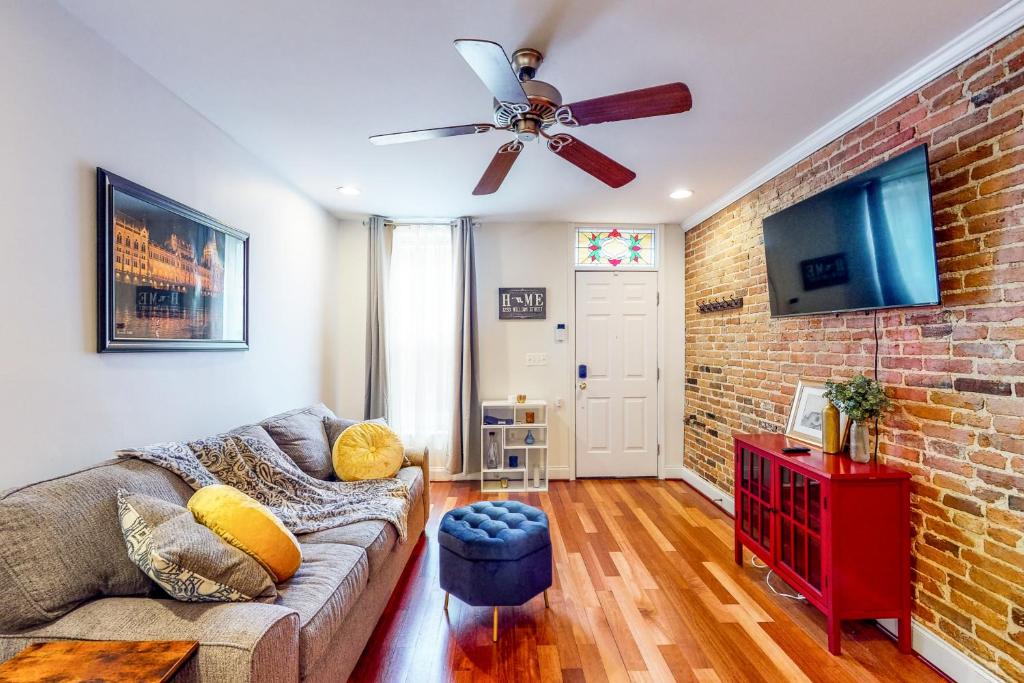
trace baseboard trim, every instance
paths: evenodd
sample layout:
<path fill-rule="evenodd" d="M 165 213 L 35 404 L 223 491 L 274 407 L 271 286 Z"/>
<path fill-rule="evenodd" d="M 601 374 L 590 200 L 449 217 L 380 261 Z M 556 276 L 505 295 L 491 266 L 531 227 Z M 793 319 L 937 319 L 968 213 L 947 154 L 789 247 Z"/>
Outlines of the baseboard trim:
<path fill-rule="evenodd" d="M 959 683 L 1000 683 L 1000 679 L 962 652 L 918 622 L 912 619 L 912 649 L 923 659 L 942 674 Z M 897 619 L 878 619 L 877 623 L 881 629 L 895 638 L 897 629 Z"/>
<path fill-rule="evenodd" d="M 683 467 L 664 467 L 662 478 L 668 480 L 683 480 Z"/>
<path fill-rule="evenodd" d="M 570 468 L 567 466 L 550 466 L 548 472 L 549 480 L 571 480 L 571 475 Z"/>
<path fill-rule="evenodd" d="M 734 515 L 734 501 L 733 497 L 701 477 L 694 471 L 686 467 L 678 468 L 679 474 L 679 478 L 703 495 L 716 505 L 725 511 L 730 515 Z M 668 477 L 668 471 L 666 471 L 666 477 Z M 675 471 L 676 467 L 671 470 Z"/>
<path fill-rule="evenodd" d="M 475 480 L 479 478 L 479 473 L 463 473 L 451 474 L 442 466 L 440 467 L 431 467 L 429 476 L 431 481 L 462 481 Z"/>
<path fill-rule="evenodd" d="M 1012 0 L 941 47 L 933 53 L 817 130 L 709 204 L 690 215 L 681 225 L 687 231 L 706 220 L 816 151 L 884 110 L 905 96 L 917 90 L 974 55 L 990 46 L 1024 24 L 1024 0 Z"/>
<path fill-rule="evenodd" d="M 430 480 L 439 482 L 446 481 L 478 481 L 480 476 L 479 472 L 451 474 L 443 467 L 430 467 Z M 571 479 L 571 474 L 569 466 L 555 466 L 549 468 L 549 480 L 567 480 Z"/>

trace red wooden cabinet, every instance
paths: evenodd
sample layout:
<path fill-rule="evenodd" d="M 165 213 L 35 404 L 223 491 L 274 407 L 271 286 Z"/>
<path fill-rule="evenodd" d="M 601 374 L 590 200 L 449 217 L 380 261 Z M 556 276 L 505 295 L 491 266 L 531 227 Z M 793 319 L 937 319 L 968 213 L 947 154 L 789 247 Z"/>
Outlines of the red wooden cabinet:
<path fill-rule="evenodd" d="M 910 653 L 910 572 L 909 473 L 877 463 L 857 464 L 844 455 L 829 455 L 814 447 L 808 454 L 785 454 L 781 449 L 802 444 L 777 433 L 735 435 L 735 560 L 742 563 L 744 545 L 827 617 L 829 652 L 840 655 L 840 621 L 848 619 L 899 618 L 898 645 L 901 652 Z"/>

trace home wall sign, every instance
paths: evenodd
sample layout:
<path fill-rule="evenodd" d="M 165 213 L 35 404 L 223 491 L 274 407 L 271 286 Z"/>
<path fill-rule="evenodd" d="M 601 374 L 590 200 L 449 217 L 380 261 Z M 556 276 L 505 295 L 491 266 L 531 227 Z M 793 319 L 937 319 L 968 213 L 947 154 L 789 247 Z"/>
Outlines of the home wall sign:
<path fill-rule="evenodd" d="M 500 320 L 546 320 L 546 288 L 499 288 L 499 306 L 498 311 Z"/>

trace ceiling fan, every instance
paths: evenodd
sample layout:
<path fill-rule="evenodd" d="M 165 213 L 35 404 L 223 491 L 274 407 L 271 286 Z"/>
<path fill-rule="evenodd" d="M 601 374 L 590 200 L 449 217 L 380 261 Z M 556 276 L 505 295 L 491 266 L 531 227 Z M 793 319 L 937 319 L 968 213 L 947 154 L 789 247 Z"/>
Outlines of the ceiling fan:
<path fill-rule="evenodd" d="M 681 113 L 691 109 L 692 99 L 688 87 L 682 83 L 671 83 L 563 105 L 561 94 L 554 86 L 534 78 L 544 56 L 537 50 L 524 47 L 514 52 L 510 61 L 502 47 L 491 40 L 460 39 L 453 42 L 456 49 L 494 96 L 493 122 L 436 128 L 370 136 L 370 141 L 377 146 L 488 132 L 495 130 L 514 132 L 515 139 L 500 146 L 473 192 L 474 195 L 487 195 L 497 191 L 526 143 L 543 138 L 548 149 L 613 188 L 621 187 L 636 178 L 635 173 L 573 136 L 563 132 L 549 133 L 549 129 L 557 124 L 569 127 Z"/>

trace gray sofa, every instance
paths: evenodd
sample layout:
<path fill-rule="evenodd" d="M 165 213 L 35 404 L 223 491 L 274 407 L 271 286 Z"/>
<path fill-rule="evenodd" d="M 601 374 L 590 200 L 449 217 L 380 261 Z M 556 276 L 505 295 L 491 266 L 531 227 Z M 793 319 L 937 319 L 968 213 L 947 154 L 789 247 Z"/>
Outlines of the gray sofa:
<path fill-rule="evenodd" d="M 128 559 L 118 521 L 115 494 L 118 488 L 153 495 L 184 506 L 193 491 L 182 479 L 162 468 L 137 460 L 108 461 L 75 473 L 5 492 L 0 498 L 0 662 L 10 658 L 30 643 L 69 639 L 106 640 L 198 640 L 199 650 L 174 681 L 344 681 L 350 674 L 422 534 L 429 509 L 427 452 L 406 452 L 413 466 L 401 469 L 397 476 L 410 483 L 411 495 L 407 543 L 399 543 L 394 527 L 382 521 L 367 521 L 300 536 L 304 562 L 295 576 L 279 586 L 275 603 L 184 603 L 155 596 L 154 584 Z M 334 415 L 321 405 L 291 411 L 262 422 L 269 425 L 293 424 L 285 436 L 291 441 L 326 442 L 314 429 L 323 425 L 310 415 Z"/>

